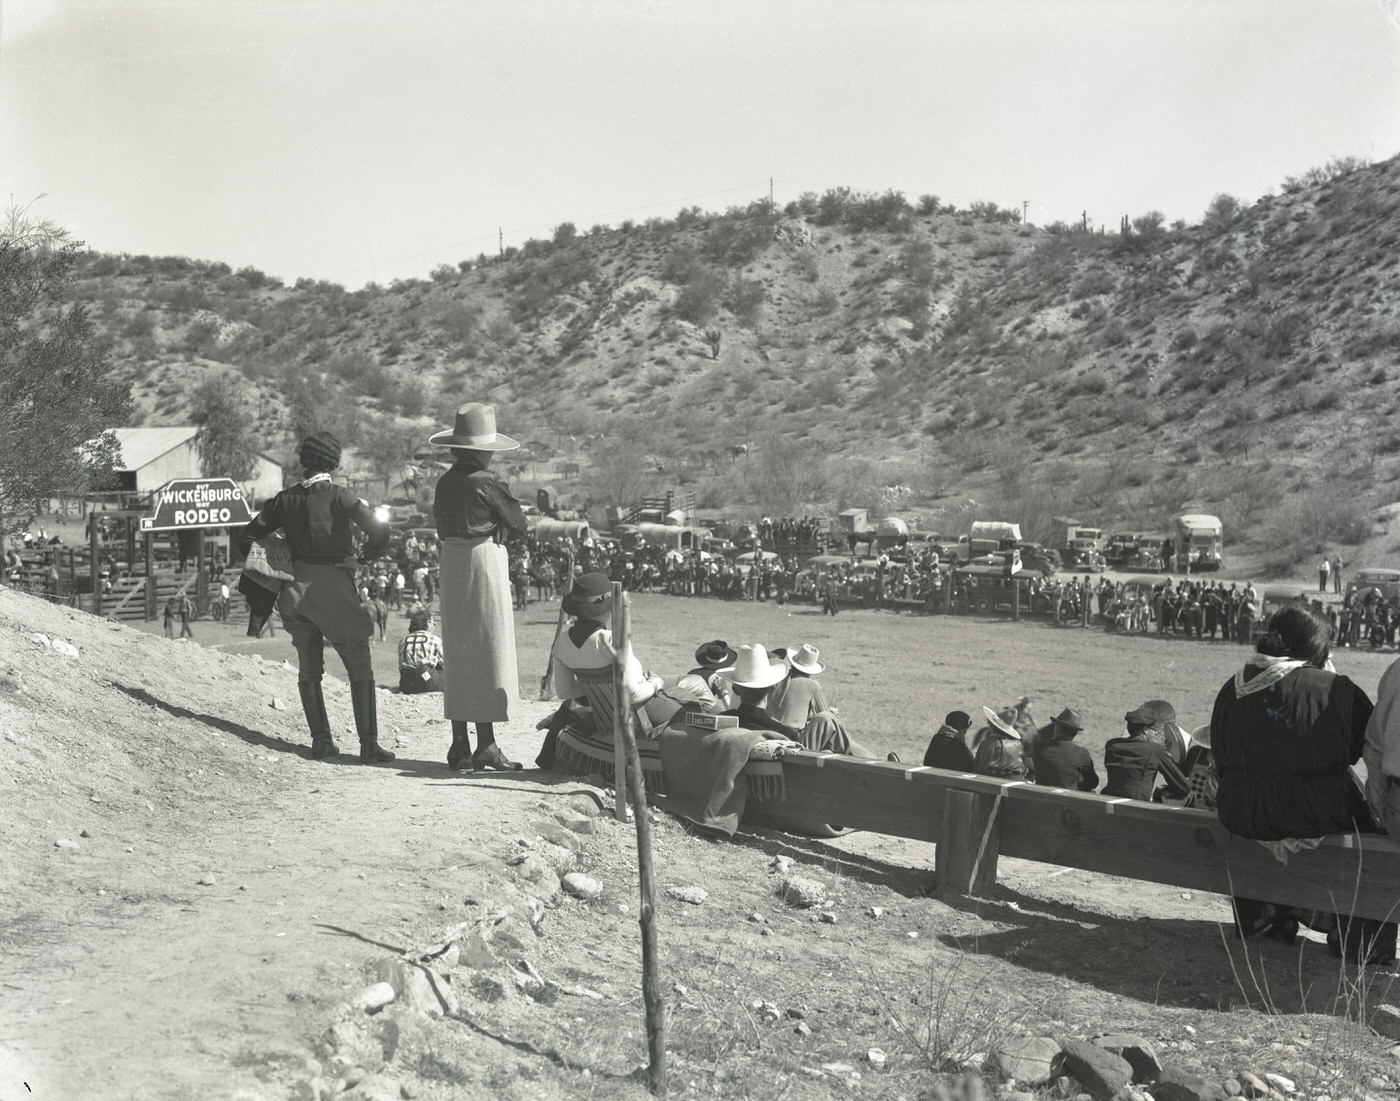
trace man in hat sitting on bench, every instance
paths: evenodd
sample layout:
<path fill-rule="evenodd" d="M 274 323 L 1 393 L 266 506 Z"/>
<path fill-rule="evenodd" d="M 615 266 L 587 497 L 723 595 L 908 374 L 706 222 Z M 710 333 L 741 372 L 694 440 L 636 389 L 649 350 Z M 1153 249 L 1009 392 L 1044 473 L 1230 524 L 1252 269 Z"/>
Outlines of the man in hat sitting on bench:
<path fill-rule="evenodd" d="M 1140 708 L 1125 714 L 1127 736 L 1111 739 L 1105 744 L 1104 759 L 1108 779 L 1101 794 L 1152 802 L 1156 777 L 1160 773 L 1166 783 L 1166 793 L 1175 798 L 1183 798 L 1190 790 L 1189 783 L 1165 746 L 1152 739 L 1157 719 L 1153 712 Z"/>
<path fill-rule="evenodd" d="M 727 677 L 739 702 L 737 707 L 724 713 L 737 716 L 741 727 L 768 732 L 798 742 L 808 750 L 872 758 L 873 754 L 851 738 L 832 712 L 824 711 L 812 716 L 800 729 L 780 722 L 769 713 L 767 706 L 770 691 L 788 676 L 788 665 L 783 659 L 770 656 L 761 643 L 738 646 L 734 668 Z"/>
<path fill-rule="evenodd" d="M 1098 788 L 1099 778 L 1089 752 L 1081 746 L 1074 744 L 1073 740 L 1084 728 L 1078 712 L 1066 707 L 1046 727 L 1039 729 L 1033 752 L 1034 780 L 1040 785 L 1079 791 L 1092 792 Z"/>

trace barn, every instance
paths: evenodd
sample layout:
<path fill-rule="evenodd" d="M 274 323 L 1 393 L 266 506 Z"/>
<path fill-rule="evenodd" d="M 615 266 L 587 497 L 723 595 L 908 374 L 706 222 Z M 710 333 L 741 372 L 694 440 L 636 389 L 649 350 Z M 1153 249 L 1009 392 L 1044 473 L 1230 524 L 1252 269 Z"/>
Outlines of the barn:
<path fill-rule="evenodd" d="M 114 472 L 119 492 L 148 495 L 172 479 L 193 479 L 202 477 L 196 441 L 197 426 L 142 426 L 114 428 L 121 456 Z M 257 454 L 252 478 L 241 485 L 249 505 L 254 507 L 283 488 L 283 468 L 277 461 L 263 454 Z"/>

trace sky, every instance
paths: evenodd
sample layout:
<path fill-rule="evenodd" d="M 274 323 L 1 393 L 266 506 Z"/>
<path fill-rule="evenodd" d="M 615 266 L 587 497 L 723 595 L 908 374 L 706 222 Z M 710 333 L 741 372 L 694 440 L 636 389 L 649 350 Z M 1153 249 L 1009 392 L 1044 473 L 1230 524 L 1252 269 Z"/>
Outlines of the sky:
<path fill-rule="evenodd" d="M 1121 217 L 1156 210 L 1193 223 L 1219 192 L 1250 202 L 1337 155 L 1382 160 L 1400 153 L 1400 0 L 377 0 L 0 0 L 0 196 L 61 224 L 98 251 L 186 256 L 358 286 L 413 277 L 575 223 L 579 229 L 670 215 L 689 205 L 718 211 L 773 194 L 779 203 L 839 186 L 1025 209 L 1032 224 L 1087 219 L 1115 230 Z"/>

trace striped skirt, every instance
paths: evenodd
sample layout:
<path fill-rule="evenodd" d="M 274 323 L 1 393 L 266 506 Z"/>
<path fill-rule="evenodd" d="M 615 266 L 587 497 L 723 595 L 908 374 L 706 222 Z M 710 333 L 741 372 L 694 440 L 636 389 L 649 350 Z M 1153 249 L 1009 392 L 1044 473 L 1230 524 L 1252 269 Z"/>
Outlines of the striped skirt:
<path fill-rule="evenodd" d="M 472 539 L 450 538 L 443 541 L 440 560 L 440 578 L 444 664 L 444 714 L 448 719 L 475 722 L 504 722 L 519 693 L 513 613 L 506 549 L 488 537 Z"/>

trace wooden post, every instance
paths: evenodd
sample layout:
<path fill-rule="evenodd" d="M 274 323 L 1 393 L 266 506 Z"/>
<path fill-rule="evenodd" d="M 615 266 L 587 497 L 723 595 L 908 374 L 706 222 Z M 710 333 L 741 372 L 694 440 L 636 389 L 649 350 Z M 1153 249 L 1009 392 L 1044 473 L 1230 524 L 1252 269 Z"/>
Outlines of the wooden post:
<path fill-rule="evenodd" d="M 196 538 L 195 542 L 197 566 L 196 573 L 196 609 L 204 609 L 207 605 L 209 576 L 205 560 L 205 539 L 204 528 L 196 530 Z"/>
<path fill-rule="evenodd" d="M 629 649 L 628 627 L 621 582 L 612 582 L 611 587 L 613 615 L 613 644 L 614 756 L 615 818 L 622 823 L 626 820 L 627 801 L 625 729 L 631 715 L 630 699 L 626 684 L 626 660 Z"/>
<path fill-rule="evenodd" d="M 144 536 L 145 578 L 145 600 L 146 622 L 155 622 L 158 613 L 156 587 L 154 571 L 154 562 L 153 547 L 154 533 L 146 532 Z"/>
<path fill-rule="evenodd" d="M 649 1056 L 648 1083 L 652 1093 L 660 1095 L 666 1091 L 665 1007 L 660 985 L 658 940 L 655 907 L 655 886 L 650 835 L 650 822 L 644 782 L 634 729 L 634 714 L 628 706 L 618 709 L 620 742 L 625 747 L 626 787 L 632 800 L 637 838 L 640 900 L 639 922 L 642 940 L 642 982 Z M 614 585 L 614 625 L 622 640 L 618 653 L 625 659 L 630 631 L 626 598 Z M 620 781 L 618 805 L 622 805 Z"/>
<path fill-rule="evenodd" d="M 942 832 L 936 846 L 935 873 L 937 884 L 961 895 L 982 894 L 995 885 L 1000 834 L 1000 827 L 996 814 L 1000 800 L 998 795 L 951 790 L 947 793 Z"/>
<path fill-rule="evenodd" d="M 1092 594 L 1086 585 L 1083 591 L 1083 596 L 1081 612 L 1081 626 L 1086 627 L 1090 626 Z"/>
<path fill-rule="evenodd" d="M 1021 583 L 1020 579 L 1013 578 L 1012 603 L 1012 617 L 1013 621 L 1019 621 L 1021 617 L 1020 613 L 1021 605 Z"/>
<path fill-rule="evenodd" d="M 89 574 L 92 593 L 92 613 L 98 616 L 102 616 L 102 596 L 100 580 L 100 568 L 99 559 L 100 537 L 98 515 L 95 510 L 89 517 Z"/>

